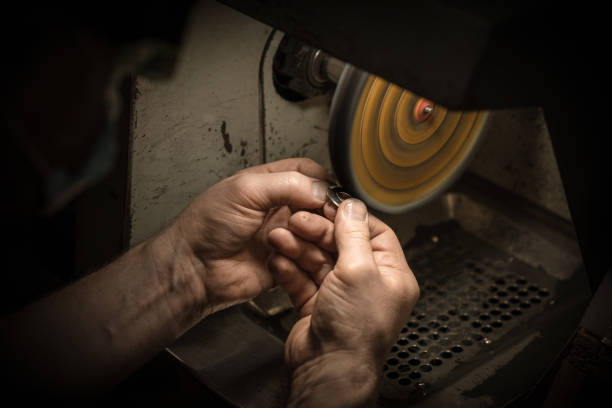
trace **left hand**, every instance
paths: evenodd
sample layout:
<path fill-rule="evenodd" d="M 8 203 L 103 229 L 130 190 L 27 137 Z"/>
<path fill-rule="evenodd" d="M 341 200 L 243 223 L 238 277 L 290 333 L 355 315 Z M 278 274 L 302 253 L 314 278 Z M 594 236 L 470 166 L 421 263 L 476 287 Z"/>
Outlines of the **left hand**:
<path fill-rule="evenodd" d="M 270 232 L 270 241 L 278 251 L 270 263 L 278 283 L 288 294 L 301 317 L 292 328 L 285 345 L 285 360 L 293 371 L 289 406 L 363 406 L 374 397 L 376 385 L 384 357 L 407 320 L 419 296 L 418 284 L 405 259 L 402 248 L 393 230 L 375 217 L 368 215 L 366 206 L 356 198 L 343 201 L 336 212 L 329 206 L 324 207 L 327 218 L 306 212 L 299 212 L 291 216 L 287 229 L 277 228 Z"/>
<path fill-rule="evenodd" d="M 202 306 L 207 314 L 250 299 L 273 286 L 274 279 L 266 266 L 271 250 L 267 242 L 268 231 L 276 227 L 285 225 L 291 213 L 290 209 L 315 209 L 323 207 L 326 199 L 327 183 L 321 180 L 328 178 L 328 172 L 310 159 L 288 159 L 246 169 L 214 185 L 197 197 L 178 217 L 166 232 L 182 267 L 191 270 L 197 274 L 203 284 L 201 288 L 194 288 L 196 298 L 204 297 Z"/>

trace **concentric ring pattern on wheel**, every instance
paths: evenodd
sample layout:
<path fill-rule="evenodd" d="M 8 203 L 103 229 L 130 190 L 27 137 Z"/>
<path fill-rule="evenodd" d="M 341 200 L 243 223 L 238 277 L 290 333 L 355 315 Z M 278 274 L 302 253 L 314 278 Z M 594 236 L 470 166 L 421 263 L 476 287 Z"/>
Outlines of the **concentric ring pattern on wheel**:
<path fill-rule="evenodd" d="M 476 148 L 487 122 L 488 115 L 487 111 L 450 111 L 376 76 L 367 73 L 347 64 L 336 89 L 332 103 L 329 132 L 331 160 L 339 181 L 347 191 L 363 200 L 371 207 L 387 213 L 399 213 L 418 207 L 445 190 L 463 171 Z"/>

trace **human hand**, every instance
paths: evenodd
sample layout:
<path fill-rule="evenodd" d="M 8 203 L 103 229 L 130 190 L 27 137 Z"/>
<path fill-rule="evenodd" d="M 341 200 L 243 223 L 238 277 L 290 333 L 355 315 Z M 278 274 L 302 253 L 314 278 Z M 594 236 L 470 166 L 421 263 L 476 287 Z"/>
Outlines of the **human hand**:
<path fill-rule="evenodd" d="M 270 241 L 280 253 L 273 257 L 270 264 L 278 284 L 286 290 L 301 316 L 292 329 L 286 342 L 285 360 L 293 371 L 290 403 L 297 405 L 334 406 L 362 405 L 373 396 L 384 357 L 407 320 L 419 296 L 418 284 L 406 262 L 400 243 L 392 230 L 378 219 L 368 215 L 365 205 L 358 200 L 351 199 L 343 202 L 335 215 L 327 205 L 325 214 L 336 222 L 308 212 L 299 212 L 291 216 L 287 229 L 277 228 L 270 232 Z M 338 261 L 333 264 L 336 252 Z"/>
<path fill-rule="evenodd" d="M 202 317 L 215 311 L 252 298 L 273 285 L 273 278 L 267 267 L 270 249 L 267 243 L 268 232 L 276 226 L 285 225 L 291 213 L 290 209 L 315 209 L 323 207 L 326 198 L 327 182 L 321 181 L 328 177 L 328 172 L 310 159 L 288 159 L 246 169 L 214 185 L 200 195 L 183 211 L 161 237 L 173 248 L 158 262 L 174 264 L 165 266 L 175 271 L 175 279 L 178 285 L 189 285 L 200 308 L 204 308 Z M 181 279 L 184 270 L 186 275 L 195 274 L 202 285 L 194 285 L 193 279 Z"/>

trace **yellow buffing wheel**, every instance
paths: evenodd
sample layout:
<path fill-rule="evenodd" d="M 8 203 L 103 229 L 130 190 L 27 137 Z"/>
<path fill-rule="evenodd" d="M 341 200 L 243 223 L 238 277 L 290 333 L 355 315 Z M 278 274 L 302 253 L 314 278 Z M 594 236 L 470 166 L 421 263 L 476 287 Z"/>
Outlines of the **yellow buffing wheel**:
<path fill-rule="evenodd" d="M 488 117 L 487 111 L 451 111 L 424 98 L 420 97 L 385 80 L 360 70 L 347 64 L 336 89 L 332 103 L 330 122 L 330 151 L 333 166 L 339 181 L 345 190 L 363 200 L 371 207 L 387 213 L 399 213 L 418 207 L 447 189 L 465 168 L 483 133 Z"/>

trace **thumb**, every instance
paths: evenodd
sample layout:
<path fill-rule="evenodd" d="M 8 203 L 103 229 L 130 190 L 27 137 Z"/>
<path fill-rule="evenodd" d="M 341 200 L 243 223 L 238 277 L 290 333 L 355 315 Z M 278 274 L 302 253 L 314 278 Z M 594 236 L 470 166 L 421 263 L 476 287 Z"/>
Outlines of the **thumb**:
<path fill-rule="evenodd" d="M 321 208 L 325 204 L 328 185 L 326 182 L 311 178 L 296 171 L 273 173 L 250 173 L 239 175 L 235 184 L 241 199 L 236 200 L 251 208 L 264 211 L 272 208 L 286 205 L 295 208 L 305 208 L 310 209 Z"/>
<path fill-rule="evenodd" d="M 367 209 L 364 203 L 356 199 L 350 199 L 342 202 L 337 212 L 335 220 L 335 238 L 338 251 L 338 260 L 336 266 L 336 274 L 340 273 L 342 275 L 346 273 L 348 277 L 353 276 L 353 277 L 366 275 L 378 270 L 373 256 L 369 230 Z"/>

